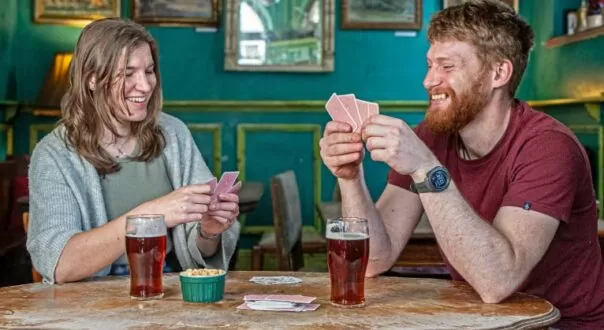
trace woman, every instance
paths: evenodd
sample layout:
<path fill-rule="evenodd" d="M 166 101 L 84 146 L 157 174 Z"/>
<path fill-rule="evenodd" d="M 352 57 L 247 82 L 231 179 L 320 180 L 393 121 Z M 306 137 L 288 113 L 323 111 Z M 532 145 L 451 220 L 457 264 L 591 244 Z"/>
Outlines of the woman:
<path fill-rule="evenodd" d="M 125 265 L 125 217 L 132 214 L 164 214 L 169 233 L 167 263 L 174 270 L 203 267 L 227 269 L 239 235 L 239 224 L 235 221 L 238 214 L 238 185 L 233 193 L 222 194 L 212 203 L 208 181 L 213 178 L 185 124 L 176 118 L 161 112 L 162 95 L 157 46 L 150 34 L 140 25 L 119 19 L 103 19 L 91 23 L 83 29 L 75 49 L 69 72 L 70 87 L 62 99 L 62 117 L 57 128 L 38 143 L 32 155 L 29 174 L 30 184 L 30 221 L 27 245 L 35 268 L 49 284 L 82 280 L 90 276 L 111 274 L 111 266 Z"/>

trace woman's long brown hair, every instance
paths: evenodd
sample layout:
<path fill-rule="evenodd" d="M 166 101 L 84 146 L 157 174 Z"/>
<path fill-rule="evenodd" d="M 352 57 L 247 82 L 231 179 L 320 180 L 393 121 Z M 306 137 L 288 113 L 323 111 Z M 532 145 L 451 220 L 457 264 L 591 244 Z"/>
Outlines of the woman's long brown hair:
<path fill-rule="evenodd" d="M 118 18 L 108 18 L 92 22 L 83 29 L 76 45 L 69 71 L 69 87 L 61 102 L 62 117 L 58 124 L 63 124 L 66 129 L 65 142 L 95 167 L 100 176 L 118 171 L 120 166 L 101 145 L 104 129 L 109 129 L 116 138 L 120 136 L 112 121 L 118 112 L 129 113 L 123 94 L 125 70 L 119 70 L 121 60 L 124 68 L 131 52 L 136 48 L 146 43 L 150 46 L 157 83 L 148 103 L 147 117 L 141 122 L 131 123 L 131 131 L 138 144 L 140 152 L 135 156 L 135 160 L 146 161 L 159 156 L 165 145 L 165 140 L 157 121 L 162 106 L 162 94 L 157 45 L 154 39 L 141 25 Z M 90 88 L 89 82 L 93 76 L 95 80 L 94 93 Z"/>

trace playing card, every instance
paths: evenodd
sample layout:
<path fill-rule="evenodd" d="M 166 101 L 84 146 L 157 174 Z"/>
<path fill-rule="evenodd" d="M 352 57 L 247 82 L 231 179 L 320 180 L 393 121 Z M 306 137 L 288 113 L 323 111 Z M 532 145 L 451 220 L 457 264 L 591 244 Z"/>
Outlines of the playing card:
<path fill-rule="evenodd" d="M 209 184 L 211 189 L 211 192 L 213 195 L 217 185 L 217 180 L 215 177 L 213 178 L 209 181 L 206 183 Z"/>
<path fill-rule="evenodd" d="M 363 100 L 357 99 L 356 101 L 360 120 L 362 125 L 369 116 L 369 102 Z"/>
<path fill-rule="evenodd" d="M 300 283 L 303 281 L 300 279 L 295 277 L 289 276 L 268 276 L 264 277 L 258 276 L 253 276 L 250 280 L 250 282 L 253 282 L 259 284 L 269 285 L 288 284 L 295 284 Z"/>
<path fill-rule="evenodd" d="M 295 312 L 314 311 L 321 305 L 317 304 L 312 304 L 296 303 L 288 302 L 266 301 L 252 301 L 248 302 L 245 302 L 237 307 L 237 309 L 246 310 L 274 311 L 284 311 Z"/>
<path fill-rule="evenodd" d="M 357 127 L 352 130 L 357 131 L 362 125 L 362 121 L 359 114 L 359 110 L 357 106 L 356 98 L 354 94 L 346 94 L 344 95 L 338 95 L 341 102 L 347 110 L 347 111 L 350 116 L 354 121 Z"/>
<path fill-rule="evenodd" d="M 239 173 L 239 171 L 228 171 L 223 173 L 221 177 L 219 182 L 217 184 L 213 194 L 212 199 L 216 199 L 217 198 L 219 194 L 227 192 L 228 190 L 232 188 L 236 181 Z"/>
<path fill-rule="evenodd" d="M 354 130 L 358 129 L 358 126 L 355 121 L 350 115 L 338 97 L 334 92 L 327 102 L 325 106 L 326 110 L 334 121 L 344 122 L 350 124 Z"/>
<path fill-rule="evenodd" d="M 232 184 L 234 185 L 225 192 L 227 193 L 233 193 L 237 187 L 236 188 L 237 183 L 234 183 L 236 184 Z"/>
<path fill-rule="evenodd" d="M 311 297 L 299 295 L 246 295 L 243 300 L 247 302 L 252 301 L 276 301 L 280 302 L 301 303 L 310 303 L 316 299 L 315 297 Z"/>
<path fill-rule="evenodd" d="M 374 115 L 378 115 L 379 113 L 379 106 L 377 103 L 373 102 L 368 102 L 368 114 L 367 118 L 368 118 Z"/>

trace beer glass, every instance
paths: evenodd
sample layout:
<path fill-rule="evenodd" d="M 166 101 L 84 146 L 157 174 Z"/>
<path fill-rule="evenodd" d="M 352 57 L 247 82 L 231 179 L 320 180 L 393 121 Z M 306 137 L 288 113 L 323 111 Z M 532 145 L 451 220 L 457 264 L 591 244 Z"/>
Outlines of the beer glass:
<path fill-rule="evenodd" d="M 136 300 L 159 299 L 163 298 L 163 266 L 166 254 L 167 236 L 166 224 L 163 215 L 133 215 L 126 218 L 126 250 L 130 271 L 130 297 Z"/>
<path fill-rule="evenodd" d="M 364 290 L 365 274 L 368 262 L 369 250 L 369 239 L 368 224 L 365 218 L 346 218 L 328 219 L 326 227 L 327 251 L 327 257 L 331 288 L 331 303 L 337 306 L 350 307 L 359 307 L 365 304 Z"/>

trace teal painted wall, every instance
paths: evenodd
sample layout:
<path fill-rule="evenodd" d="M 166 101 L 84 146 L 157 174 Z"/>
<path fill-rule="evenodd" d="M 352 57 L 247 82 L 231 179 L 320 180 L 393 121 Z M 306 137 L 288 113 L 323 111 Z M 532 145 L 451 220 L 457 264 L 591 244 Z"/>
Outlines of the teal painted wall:
<path fill-rule="evenodd" d="M 353 92 L 366 99 L 385 100 L 407 100 L 426 99 L 421 82 L 425 71 L 425 53 L 428 47 L 425 36 L 427 23 L 431 15 L 440 8 L 442 0 L 424 1 L 423 28 L 416 37 L 394 37 L 394 31 L 382 31 L 340 30 L 339 11 L 336 17 L 335 47 L 337 51 L 334 73 L 257 73 L 224 71 L 224 22 L 215 33 L 198 33 L 193 28 L 181 27 L 148 27 L 160 45 L 160 63 L 164 84 L 164 95 L 166 99 L 221 99 L 244 100 L 250 99 L 273 100 L 315 100 L 326 99 L 333 91 L 341 93 Z M 32 23 L 32 1 L 16 0 L 1 0 L 0 11 L 5 11 L 10 7 L 17 7 L 17 16 L 8 16 L 7 23 L 16 26 L 13 39 L 14 57 L 13 65 L 16 71 L 16 95 L 0 94 L 0 98 L 14 97 L 24 101 L 35 101 L 55 51 L 72 51 L 81 28 Z M 122 0 L 123 17 L 128 17 L 130 10 L 130 0 Z M 0 72 L 0 80 L 6 81 L 6 72 Z"/>
<path fill-rule="evenodd" d="M 602 37 L 570 44 L 554 48 L 547 48 L 543 45 L 549 38 L 561 35 L 564 30 L 564 9 L 579 8 L 580 0 L 523 0 L 521 10 L 535 30 L 535 46 L 532 54 L 529 74 L 522 87 L 522 94 L 529 99 L 538 100 L 563 98 L 600 97 L 604 91 L 604 74 L 602 74 L 604 66 L 604 38 Z"/>

